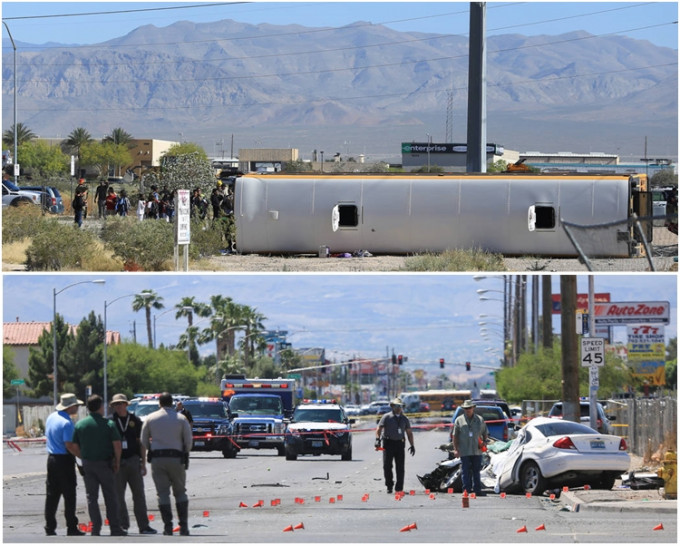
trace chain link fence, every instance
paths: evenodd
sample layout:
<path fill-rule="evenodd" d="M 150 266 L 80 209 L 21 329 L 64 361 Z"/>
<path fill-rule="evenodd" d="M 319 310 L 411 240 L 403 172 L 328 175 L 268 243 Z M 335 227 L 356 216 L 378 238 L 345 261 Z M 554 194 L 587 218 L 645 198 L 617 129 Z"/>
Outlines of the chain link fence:
<path fill-rule="evenodd" d="M 562 220 L 562 226 L 578 254 L 581 262 L 591 271 L 630 271 L 631 269 L 649 271 L 666 271 L 677 270 L 678 245 L 677 224 L 677 214 L 661 216 L 634 217 L 616 222 L 588 225 L 579 225 Z M 632 250 L 639 251 L 641 258 L 615 259 L 602 259 L 603 256 L 607 256 L 611 249 L 623 243 L 628 244 Z M 637 267 L 631 268 L 633 261 L 638 262 Z"/>

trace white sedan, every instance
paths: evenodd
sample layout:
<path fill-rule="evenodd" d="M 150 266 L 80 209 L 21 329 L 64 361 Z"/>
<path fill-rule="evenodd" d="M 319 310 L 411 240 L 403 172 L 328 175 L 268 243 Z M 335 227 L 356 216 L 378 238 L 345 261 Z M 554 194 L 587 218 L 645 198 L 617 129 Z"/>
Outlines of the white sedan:
<path fill-rule="evenodd" d="M 548 489 L 566 486 L 578 486 L 589 485 L 593 488 L 611 489 L 616 479 L 629 469 L 630 460 L 625 439 L 612 435 L 601 434 L 587 426 L 569 421 L 538 417 L 528 422 L 526 426 L 520 430 L 507 451 L 494 455 L 491 462 L 497 491 L 519 492 L 541 494 Z"/>

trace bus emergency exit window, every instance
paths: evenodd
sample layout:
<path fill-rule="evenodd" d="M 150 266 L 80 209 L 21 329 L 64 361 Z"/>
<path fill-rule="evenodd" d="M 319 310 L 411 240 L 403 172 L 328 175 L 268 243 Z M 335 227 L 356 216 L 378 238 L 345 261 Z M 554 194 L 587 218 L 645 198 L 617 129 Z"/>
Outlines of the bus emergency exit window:
<path fill-rule="evenodd" d="M 358 209 L 356 205 L 348 204 L 341 204 L 338 206 L 339 218 L 339 227 L 357 227 L 359 217 L 358 213 Z"/>
<path fill-rule="evenodd" d="M 540 229 L 544 230 L 555 229 L 556 225 L 556 219 L 555 208 L 551 206 L 546 206 L 536 205 L 535 210 L 536 218 L 535 229 L 539 230 Z"/>

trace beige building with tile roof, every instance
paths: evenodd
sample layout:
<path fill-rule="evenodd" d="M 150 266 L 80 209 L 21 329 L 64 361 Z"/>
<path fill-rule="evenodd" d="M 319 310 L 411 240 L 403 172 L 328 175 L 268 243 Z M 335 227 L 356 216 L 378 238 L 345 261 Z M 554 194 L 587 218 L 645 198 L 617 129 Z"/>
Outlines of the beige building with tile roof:
<path fill-rule="evenodd" d="M 44 331 L 51 332 L 51 322 L 17 322 L 3 322 L 3 344 L 12 348 L 15 355 L 14 362 L 20 373 L 20 378 L 28 379 L 28 366 L 30 351 L 30 347 L 38 348 L 38 340 Z M 115 331 L 107 331 L 107 345 L 118 344 L 121 342 L 120 333 Z M 73 325 L 69 325 L 70 331 L 75 335 L 77 331 L 77 326 Z"/>

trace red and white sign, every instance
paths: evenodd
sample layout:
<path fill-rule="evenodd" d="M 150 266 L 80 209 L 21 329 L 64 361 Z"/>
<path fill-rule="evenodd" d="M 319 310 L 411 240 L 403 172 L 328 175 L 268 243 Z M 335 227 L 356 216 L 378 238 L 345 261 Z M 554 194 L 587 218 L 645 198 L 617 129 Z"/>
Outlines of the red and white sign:
<path fill-rule="evenodd" d="M 588 293 L 579 293 L 577 296 L 577 310 L 588 311 Z M 561 314 L 561 294 L 552 294 L 552 314 Z M 611 302 L 610 293 L 594 293 L 594 303 L 600 303 Z"/>
<path fill-rule="evenodd" d="M 670 306 L 669 302 L 655 301 L 657 302 L 626 302 L 596 303 L 594 307 L 595 311 L 595 321 L 598 325 L 611 324 L 630 324 L 653 323 L 669 324 L 670 320 Z"/>

